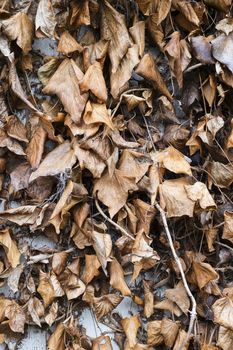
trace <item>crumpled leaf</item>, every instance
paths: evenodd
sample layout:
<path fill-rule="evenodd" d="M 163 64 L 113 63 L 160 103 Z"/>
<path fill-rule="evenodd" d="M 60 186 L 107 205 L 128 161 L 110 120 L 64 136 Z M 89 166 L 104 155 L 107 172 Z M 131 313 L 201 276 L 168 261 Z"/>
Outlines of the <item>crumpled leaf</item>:
<path fill-rule="evenodd" d="M 55 330 L 51 335 L 48 340 L 48 350 L 65 350 L 65 345 L 64 338 L 65 328 L 63 324 L 64 323 L 59 323 Z"/>
<path fill-rule="evenodd" d="M 176 286 L 176 287 L 172 289 L 168 289 L 165 291 L 165 295 L 168 299 L 177 304 L 178 307 L 186 314 L 187 314 L 190 306 L 190 303 L 189 298 L 185 289 L 182 282 L 179 282 Z"/>
<path fill-rule="evenodd" d="M 137 334 L 138 330 L 141 325 L 141 323 L 138 315 L 135 315 L 128 318 L 124 318 L 121 320 L 121 324 L 125 333 L 128 343 L 130 348 L 133 348 L 137 343 Z"/>
<path fill-rule="evenodd" d="M 24 54 L 26 54 L 30 51 L 32 46 L 33 32 L 34 29 L 33 24 L 31 20 L 26 13 L 22 12 L 19 12 L 14 15 L 8 19 L 7 19 L 2 22 L 3 30 L 4 32 L 11 41 L 16 40 L 18 46 L 22 49 Z"/>
<path fill-rule="evenodd" d="M 24 311 L 23 308 L 14 301 L 12 301 L 6 308 L 4 313 L 6 318 L 8 318 L 9 322 L 9 325 L 12 331 L 15 332 L 24 333 L 24 328 L 26 321 L 26 316 Z"/>
<path fill-rule="evenodd" d="M 36 31 L 40 30 L 44 35 L 50 38 L 54 38 L 56 24 L 56 20 L 52 5 L 50 0 L 40 0 L 37 10 L 36 14 L 35 23 Z"/>
<path fill-rule="evenodd" d="M 71 169 L 74 164 L 75 164 L 76 160 L 75 152 L 70 143 L 71 142 L 64 142 L 64 143 L 58 146 L 45 157 L 45 158 L 40 164 L 36 171 L 33 172 L 30 177 L 29 182 L 33 181 L 39 177 L 44 176 L 51 176 L 56 175 L 60 173 L 64 173 L 70 169 Z"/>
<path fill-rule="evenodd" d="M 100 101 L 105 102 L 107 101 L 107 90 L 102 70 L 102 68 L 99 62 L 95 62 L 94 64 L 90 65 L 84 76 L 80 82 L 79 85 L 80 89 L 82 93 L 85 92 L 91 91 Z"/>
<path fill-rule="evenodd" d="M 233 66 L 231 58 L 233 33 L 231 33 L 228 35 L 222 34 L 217 37 L 213 40 L 211 41 L 212 47 L 212 53 L 215 59 L 227 66 L 227 67 L 233 74 Z"/>
<path fill-rule="evenodd" d="M 177 174 L 183 174 L 192 175 L 192 173 L 190 163 L 186 157 L 180 152 L 176 149 L 171 146 L 167 148 L 162 152 L 156 155 L 154 160 L 160 162 L 161 166 Z"/>
<path fill-rule="evenodd" d="M 16 268 L 17 264 L 18 266 L 20 262 L 20 257 L 21 255 L 14 240 L 11 237 L 11 235 L 9 229 L 5 229 L 0 231 L 0 246 L 2 246 L 6 253 L 7 258 L 9 262 L 13 268 Z"/>
<path fill-rule="evenodd" d="M 226 239 L 233 243 L 233 212 L 225 211 L 224 216 L 224 226 L 222 239 Z"/>
<path fill-rule="evenodd" d="M 232 296 L 229 297 L 227 296 L 217 300 L 212 306 L 212 308 L 214 315 L 214 322 L 215 322 L 229 329 L 233 330 L 233 322 L 232 324 L 233 312 L 232 314 L 233 303 Z"/>
<path fill-rule="evenodd" d="M 32 225 L 36 223 L 37 221 L 38 225 L 41 223 L 41 219 L 39 216 L 41 209 L 37 208 L 37 206 L 32 206 L 28 205 L 26 206 L 19 207 L 15 208 L 12 208 L 2 212 L 0 212 L 0 219 L 7 220 L 21 226 L 24 225 Z"/>
<path fill-rule="evenodd" d="M 61 63 L 56 71 L 50 79 L 48 83 L 42 91 L 46 94 L 56 94 L 60 99 L 64 106 L 64 109 L 69 113 L 71 117 L 74 122 L 79 123 L 81 119 L 81 115 L 85 107 L 86 102 L 88 98 L 88 94 L 84 93 L 82 95 L 80 91 L 79 84 L 84 76 L 82 72 L 77 65 L 72 59 L 67 58 Z"/>
<path fill-rule="evenodd" d="M 226 328 L 222 326 L 220 326 L 219 329 L 217 345 L 218 346 L 222 349 L 225 350 L 231 350 L 233 345 L 233 331 L 230 329 Z"/>
<path fill-rule="evenodd" d="M 131 43 L 127 28 L 126 28 L 124 16 L 114 9 L 107 0 L 104 0 L 102 4 L 101 13 L 101 38 L 105 40 L 109 41 L 109 49 L 108 51 L 112 66 L 111 71 L 115 73 L 122 59 L 126 53 Z"/>
<path fill-rule="evenodd" d="M 157 89 L 170 100 L 172 100 L 171 94 L 170 94 L 158 69 L 151 54 L 145 54 L 141 60 L 136 70 L 136 73 L 140 75 L 152 82 L 154 89 Z"/>
<path fill-rule="evenodd" d="M 39 276 L 39 284 L 37 290 L 38 292 L 41 296 L 44 302 L 44 303 L 45 308 L 47 308 L 53 301 L 55 297 L 55 292 L 54 288 L 50 279 L 50 276 L 46 273 L 45 273 L 41 270 L 40 269 Z"/>
<path fill-rule="evenodd" d="M 118 261 L 117 261 L 114 257 L 110 263 L 110 285 L 114 288 L 120 291 L 122 295 L 127 296 L 131 296 L 131 292 L 125 281 L 124 277 L 124 273 L 122 268 Z"/>
<path fill-rule="evenodd" d="M 81 52 L 83 51 L 83 48 L 68 31 L 64 31 L 61 36 L 59 41 L 57 51 L 62 53 L 66 55 L 68 55 L 76 51 Z"/>
<path fill-rule="evenodd" d="M 113 350 L 110 337 L 108 336 L 99 336 L 93 340 L 92 346 L 92 350 Z"/>

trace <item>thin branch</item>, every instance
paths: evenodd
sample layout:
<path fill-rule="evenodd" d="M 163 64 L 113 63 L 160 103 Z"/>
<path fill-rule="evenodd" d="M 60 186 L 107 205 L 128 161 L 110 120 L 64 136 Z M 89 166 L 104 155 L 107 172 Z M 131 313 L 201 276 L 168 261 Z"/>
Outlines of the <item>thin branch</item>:
<path fill-rule="evenodd" d="M 183 74 L 188 73 L 196 69 L 201 67 L 202 65 L 203 67 L 203 63 L 198 63 L 194 65 L 187 68 L 184 72 L 185 73 Z"/>
<path fill-rule="evenodd" d="M 108 217 L 103 211 L 100 206 L 97 199 L 95 199 L 95 203 L 96 207 L 99 212 L 103 217 L 106 220 L 110 223 L 118 230 L 124 235 L 131 239 L 131 240 L 135 240 L 136 239 L 123 228 L 115 222 Z"/>
<path fill-rule="evenodd" d="M 183 343 L 179 349 L 180 350 L 182 350 L 186 345 L 192 333 L 194 326 L 197 314 L 196 309 L 197 308 L 196 301 L 188 285 L 182 265 L 180 260 L 176 252 L 168 225 L 166 216 L 165 212 L 157 202 L 155 202 L 155 206 L 160 213 L 164 227 L 166 234 L 170 247 L 173 256 L 179 269 L 183 284 L 188 296 L 189 296 L 190 300 L 191 300 L 192 308 L 190 312 L 190 320 L 188 332 L 186 338 Z"/>

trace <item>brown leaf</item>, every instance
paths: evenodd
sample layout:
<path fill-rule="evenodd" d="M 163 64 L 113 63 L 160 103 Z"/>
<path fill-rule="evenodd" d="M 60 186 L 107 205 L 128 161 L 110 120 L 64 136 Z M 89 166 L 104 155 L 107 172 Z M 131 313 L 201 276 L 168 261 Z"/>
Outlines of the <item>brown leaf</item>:
<path fill-rule="evenodd" d="M 193 201 L 198 202 L 200 207 L 203 209 L 213 209 L 217 206 L 216 205 L 205 184 L 201 182 L 197 182 L 193 185 L 185 185 L 185 189 L 187 193 L 189 199 L 190 199 Z"/>
<path fill-rule="evenodd" d="M 24 311 L 22 307 L 18 305 L 15 301 L 12 301 L 12 303 L 6 307 L 5 312 L 5 317 L 9 319 L 9 325 L 12 331 L 15 332 L 24 333 L 24 327 L 26 320 L 26 316 Z"/>
<path fill-rule="evenodd" d="M 138 315 L 135 315 L 128 318 L 124 318 L 121 320 L 121 324 L 125 333 L 128 343 L 130 348 L 133 348 L 137 343 L 137 334 L 138 330 L 141 326 L 141 323 Z"/>
<path fill-rule="evenodd" d="M 63 272 L 65 268 L 68 255 L 68 253 L 64 251 L 62 251 L 54 254 L 52 260 L 52 268 L 54 272 L 58 275 L 59 275 Z"/>
<path fill-rule="evenodd" d="M 205 64 L 213 64 L 214 62 L 214 60 L 212 56 L 212 52 L 211 51 L 212 47 L 210 43 L 210 39 L 211 38 L 202 36 L 198 35 L 200 36 L 191 37 L 191 44 L 195 57 L 201 62 Z"/>
<path fill-rule="evenodd" d="M 28 140 L 26 134 L 27 134 L 26 129 L 22 122 L 16 117 L 12 115 L 12 116 L 7 117 L 7 123 L 5 127 L 5 129 L 8 135 L 9 136 L 19 141 L 28 142 Z"/>
<path fill-rule="evenodd" d="M 50 38 L 54 38 L 56 24 L 56 20 L 52 5 L 50 0 L 40 0 L 37 10 L 36 14 L 35 23 L 36 31 L 40 30 L 44 35 Z M 37 34 L 38 37 L 42 36 Z"/>
<path fill-rule="evenodd" d="M 83 51 L 83 48 L 68 31 L 64 31 L 61 36 L 59 40 L 57 51 L 62 53 L 66 55 L 68 55 L 76 51 L 81 52 Z"/>
<path fill-rule="evenodd" d="M 233 212 L 225 211 L 224 214 L 224 226 L 222 239 L 226 239 L 233 243 Z"/>
<path fill-rule="evenodd" d="M 51 327 L 51 326 L 55 321 L 57 317 L 58 311 L 58 304 L 57 302 L 53 302 L 49 310 L 49 313 L 45 316 L 45 320 L 47 324 Z"/>
<path fill-rule="evenodd" d="M 172 146 L 171 146 L 167 148 L 162 152 L 156 155 L 154 160 L 159 162 L 161 166 L 177 174 L 186 174 L 190 176 L 192 175 L 192 173 L 190 163 L 184 155 Z"/>
<path fill-rule="evenodd" d="M 173 346 L 177 336 L 179 329 L 179 322 L 176 322 L 166 318 L 163 318 L 161 324 L 161 333 L 164 339 L 164 344 L 170 348 Z"/>
<path fill-rule="evenodd" d="M 192 218 L 195 205 L 195 201 L 191 200 L 188 196 L 185 188 L 188 184 L 187 179 L 183 178 L 173 180 L 166 180 L 159 186 L 160 200 L 160 205 L 164 208 L 166 208 L 167 216 L 170 217 L 178 217 L 186 215 Z"/>
<path fill-rule="evenodd" d="M 127 296 L 131 296 L 131 292 L 126 283 L 124 277 L 124 272 L 121 266 L 118 261 L 117 261 L 114 257 L 110 263 L 110 285 L 114 288 L 120 291 L 122 295 Z"/>
<path fill-rule="evenodd" d="M 170 100 L 172 100 L 172 97 L 166 86 L 162 77 L 157 67 L 151 54 L 145 54 L 141 60 L 136 70 L 136 73 L 151 81 L 154 88 L 155 89 L 157 89 Z"/>
<path fill-rule="evenodd" d="M 101 336 L 99 337 L 94 339 L 92 343 L 92 350 L 113 350 L 110 338 L 109 336 Z"/>
<path fill-rule="evenodd" d="M 120 304 L 123 299 L 123 297 L 115 294 L 108 294 L 98 298 L 94 298 L 94 303 L 93 303 L 97 319 L 101 319 L 104 316 L 108 314 Z"/>
<path fill-rule="evenodd" d="M 25 206 L 14 208 L 9 209 L 2 212 L 0 212 L 0 219 L 7 220 L 8 220 L 17 224 L 18 225 L 32 225 L 36 223 L 37 221 L 39 225 L 41 223 L 41 219 L 39 218 L 39 214 L 41 210 L 35 206 L 32 206 L 29 205 Z"/>
<path fill-rule="evenodd" d="M 231 4 L 231 0 L 204 0 L 204 3 L 208 6 L 212 7 L 220 11 L 222 11 L 226 13 L 227 13 L 229 9 Z"/>
<path fill-rule="evenodd" d="M 20 262 L 20 257 L 21 255 L 14 240 L 12 240 L 9 229 L 5 229 L 0 231 L 0 246 L 2 246 L 5 251 L 7 258 L 12 267 L 15 268 Z"/>
<path fill-rule="evenodd" d="M 112 249 L 112 243 L 111 236 L 108 234 L 104 233 L 100 233 L 94 230 L 93 231 L 91 235 L 93 243 L 93 247 L 95 251 L 99 261 L 100 262 L 104 272 L 107 274 L 106 270 L 107 264 L 107 263 L 109 260 Z"/>
<path fill-rule="evenodd" d="M 28 146 L 26 150 L 26 154 L 28 161 L 33 169 L 37 169 L 41 161 L 44 149 L 44 145 L 46 140 L 47 133 L 46 132 L 42 126 L 38 126 L 35 130 Z"/>
<path fill-rule="evenodd" d="M 212 53 L 215 59 L 227 66 L 227 67 L 233 74 L 233 65 L 231 57 L 232 57 L 231 52 L 232 54 L 232 44 L 233 32 L 228 35 L 222 34 L 218 36 L 218 37 L 211 41 L 212 47 Z"/>
<path fill-rule="evenodd" d="M 108 1 L 104 0 L 101 9 L 101 38 L 105 40 L 109 41 L 109 55 L 112 67 L 111 66 L 112 74 L 116 72 L 120 63 L 122 59 L 126 53 L 131 43 L 127 28 L 125 24 L 125 17 L 113 8 Z"/>
<path fill-rule="evenodd" d="M 40 300 L 38 298 L 34 297 L 32 298 L 30 298 L 27 306 L 28 310 L 28 312 L 34 323 L 40 327 L 41 327 L 41 323 L 40 319 L 43 315 L 44 317 L 44 307 Z"/>
<path fill-rule="evenodd" d="M 77 65 L 72 59 L 66 58 L 60 65 L 47 84 L 43 90 L 44 94 L 56 94 L 60 99 L 64 106 L 64 109 L 69 113 L 71 117 L 74 122 L 79 123 L 81 119 L 81 115 L 85 107 L 86 102 L 88 98 L 88 93 L 81 94 L 79 86 L 80 81 L 82 80 L 84 76 L 82 72 Z"/>
<path fill-rule="evenodd" d="M 149 284 L 147 281 L 143 280 L 144 294 L 144 314 L 146 318 L 148 318 L 153 314 L 154 310 L 154 296 Z"/>
<path fill-rule="evenodd" d="M 44 302 L 45 309 L 46 308 L 53 302 L 53 301 L 55 297 L 55 292 L 54 288 L 50 279 L 50 276 L 42 271 L 43 270 L 40 270 L 39 275 L 39 284 L 37 290 L 38 292 L 41 296 Z"/>
<path fill-rule="evenodd" d="M 157 346 L 163 343 L 164 339 L 163 340 L 163 336 L 161 333 L 161 327 L 162 321 L 157 321 L 151 321 L 147 323 L 147 343 L 150 345 Z"/>
<path fill-rule="evenodd" d="M 204 85 L 203 88 L 203 92 L 204 96 L 208 103 L 210 107 L 211 107 L 215 99 L 216 94 L 217 90 L 217 85 L 215 77 L 213 75 L 209 75 L 209 77 L 207 81 Z"/>
<path fill-rule="evenodd" d="M 96 255 L 89 255 L 85 254 L 85 266 L 84 271 L 82 277 L 81 277 L 85 284 L 89 284 L 95 276 L 97 276 L 100 274 L 99 269 L 101 265 Z"/>
<path fill-rule="evenodd" d="M 45 157 L 45 158 L 40 164 L 36 171 L 33 172 L 30 177 L 29 181 L 31 182 L 38 178 L 38 177 L 45 176 L 52 176 L 61 173 L 63 173 L 68 170 L 71 169 L 74 164 L 75 164 L 76 160 L 75 152 L 70 143 L 71 142 L 64 142 L 64 143 L 58 146 Z"/>
<path fill-rule="evenodd" d="M 93 103 L 89 101 L 88 101 L 86 105 L 85 111 L 83 117 L 84 122 L 88 125 L 91 124 L 96 124 L 94 125 L 105 123 L 110 129 L 114 130 L 114 126 L 112 121 L 111 118 L 111 114 L 109 109 L 107 109 L 105 104 Z"/>
<path fill-rule="evenodd" d="M 233 345 L 233 331 L 230 329 L 220 326 L 219 329 L 217 345 L 218 346 L 222 349 L 225 350 L 231 350 Z"/>
<path fill-rule="evenodd" d="M 125 89 L 129 80 L 130 79 L 134 68 L 139 62 L 139 48 L 137 44 L 136 44 L 131 47 L 128 50 L 126 54 L 122 60 L 121 61 L 115 73 L 111 72 L 110 79 L 111 89 L 111 93 L 114 99 L 116 99 Z"/>
<path fill-rule="evenodd" d="M 191 3 L 185 0 L 172 0 L 172 6 L 177 10 L 181 12 L 182 14 L 189 22 L 198 27 L 200 23 L 200 21 L 196 13 L 193 8 Z"/>
<path fill-rule="evenodd" d="M 215 280 L 219 278 L 219 276 L 218 274 L 210 264 L 202 262 L 194 261 L 192 267 L 193 265 L 193 271 L 195 275 L 197 286 L 201 289 L 207 285 L 207 283 L 213 280 Z"/>
<path fill-rule="evenodd" d="M 166 290 L 165 293 L 166 298 L 167 298 L 173 302 L 186 314 L 187 314 L 190 306 L 190 303 L 189 298 L 182 282 L 179 282 L 176 286 L 175 288 Z"/>
<path fill-rule="evenodd" d="M 135 22 L 132 27 L 129 28 L 129 31 L 132 37 L 135 44 L 137 44 L 138 48 L 138 52 L 140 57 L 142 57 L 144 53 L 145 45 L 145 22 L 143 21 L 137 21 L 139 22 Z"/>
<path fill-rule="evenodd" d="M 188 333 L 181 329 L 180 328 L 178 335 L 176 339 L 175 346 L 174 344 L 173 350 L 180 350 L 182 348 L 184 350 L 188 350 L 190 341 L 191 341 L 191 336 L 187 339 Z M 187 340 L 187 343 L 186 341 Z"/>
<path fill-rule="evenodd" d="M 31 20 L 26 13 L 22 12 L 19 12 L 14 15 L 8 19 L 3 21 L 2 23 L 4 32 L 8 37 L 11 41 L 16 40 L 18 46 L 22 49 L 24 54 L 26 54 L 30 51 L 32 46 L 33 33 L 34 27 L 33 29 L 33 24 Z"/>
<path fill-rule="evenodd" d="M 209 187 L 211 187 L 213 183 L 217 186 L 221 188 L 227 188 L 232 184 L 233 180 L 233 167 L 231 163 L 225 164 L 218 162 L 210 162 L 208 166 L 208 171 L 209 175 L 208 179 Z"/>
<path fill-rule="evenodd" d="M 24 269 L 23 265 L 21 264 L 14 268 L 13 269 L 10 273 L 7 279 L 7 284 L 11 290 L 15 293 L 19 291 L 19 280 Z M 15 256 L 14 257 L 15 259 Z"/>
<path fill-rule="evenodd" d="M 121 171 L 116 169 L 113 175 L 111 176 L 106 172 L 101 178 L 97 180 L 94 186 L 93 192 L 103 204 L 105 204 L 108 208 L 111 218 L 123 207 L 127 200 L 128 196 L 128 192 L 131 190 L 137 190 L 137 187 L 135 183 L 135 178 L 130 175 L 126 175 L 125 173 Z"/>
<path fill-rule="evenodd" d="M 233 332 L 233 315 L 232 311 L 233 309 L 233 303 L 232 296 L 229 297 L 227 296 L 217 300 L 212 306 L 212 308 L 214 315 L 214 321 L 222 326 L 223 326 L 232 330 Z"/>
<path fill-rule="evenodd" d="M 171 301 L 167 299 L 165 299 L 161 301 L 156 303 L 154 306 L 155 309 L 162 310 L 166 310 L 173 314 L 174 314 L 178 317 L 180 317 L 182 315 L 182 311 L 181 310 L 176 304 Z"/>
<path fill-rule="evenodd" d="M 89 0 L 85 0 L 79 3 L 75 2 L 77 1 L 72 1 L 71 4 L 71 9 L 72 11 L 70 20 L 70 24 L 75 27 L 77 28 L 81 25 L 90 25 L 90 19 L 89 4 Z"/>
<path fill-rule="evenodd" d="M 105 102 L 107 101 L 107 90 L 102 70 L 102 68 L 99 62 L 95 62 L 94 64 L 90 65 L 84 76 L 80 82 L 79 85 L 80 89 L 82 93 L 85 92 L 91 91 L 100 101 Z"/>
<path fill-rule="evenodd" d="M 55 330 L 51 335 L 48 340 L 48 350 L 65 350 L 65 341 L 64 337 L 65 333 L 65 328 L 63 324 L 64 323 L 59 323 Z"/>

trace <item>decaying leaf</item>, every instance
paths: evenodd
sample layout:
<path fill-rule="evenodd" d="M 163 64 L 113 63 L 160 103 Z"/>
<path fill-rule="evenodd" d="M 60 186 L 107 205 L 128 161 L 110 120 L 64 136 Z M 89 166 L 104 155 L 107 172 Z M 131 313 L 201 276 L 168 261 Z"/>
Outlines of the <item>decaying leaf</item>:
<path fill-rule="evenodd" d="M 50 37 L 50 38 L 54 38 L 56 23 L 55 15 L 53 10 L 52 3 L 48 0 L 40 0 L 37 10 L 35 21 L 36 30 L 40 30 L 44 35 Z"/>
<path fill-rule="evenodd" d="M 132 317 L 122 319 L 121 322 L 123 329 L 126 335 L 127 340 L 130 348 L 134 348 L 134 347 L 137 343 L 137 334 L 138 330 L 141 325 L 140 319 L 139 319 L 138 315 L 133 315 L 135 316 L 130 316 Z"/>
<path fill-rule="evenodd" d="M 14 240 L 11 238 L 10 229 L 0 230 L 0 245 L 2 246 L 6 253 L 7 258 L 9 262 L 13 268 L 16 268 L 17 264 L 18 266 L 20 262 L 20 257 L 21 255 Z"/>

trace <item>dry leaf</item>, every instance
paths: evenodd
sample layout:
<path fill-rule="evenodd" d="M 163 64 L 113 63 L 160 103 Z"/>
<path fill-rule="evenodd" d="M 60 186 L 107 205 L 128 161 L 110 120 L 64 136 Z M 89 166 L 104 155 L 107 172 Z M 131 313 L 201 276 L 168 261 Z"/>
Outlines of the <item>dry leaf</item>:
<path fill-rule="evenodd" d="M 121 61 L 128 49 L 131 44 L 130 38 L 125 23 L 125 17 L 117 11 L 111 6 L 107 0 L 104 0 L 102 5 L 101 12 L 101 38 L 105 40 L 109 41 L 109 56 L 111 61 L 112 67 L 112 73 L 116 72 Z"/>
<path fill-rule="evenodd" d="M 171 348 L 174 344 L 179 330 L 179 322 L 176 322 L 166 318 L 163 318 L 161 324 L 161 333 L 164 339 L 164 341 L 165 345 Z"/>
<path fill-rule="evenodd" d="M 52 268 L 54 272 L 58 275 L 59 275 L 63 272 L 65 268 L 68 255 L 68 253 L 64 251 L 62 251 L 54 254 L 52 260 Z"/>
<path fill-rule="evenodd" d="M 0 246 L 2 246 L 5 251 L 7 258 L 12 267 L 15 268 L 20 262 L 20 257 L 21 255 L 14 240 L 12 240 L 9 229 L 5 229 L 0 231 Z"/>
<path fill-rule="evenodd" d="M 94 339 L 92 343 L 92 350 L 113 350 L 110 338 L 109 336 L 101 336 L 99 337 Z"/>
<path fill-rule="evenodd" d="M 39 165 L 41 161 L 44 149 L 44 145 L 46 140 L 47 133 L 46 132 L 42 126 L 38 126 L 35 130 L 28 146 L 25 152 L 28 160 L 33 170 L 34 169 L 38 168 Z"/>
<path fill-rule="evenodd" d="M 219 329 L 217 345 L 218 346 L 222 349 L 225 350 L 231 350 L 233 345 L 233 331 L 230 329 L 220 326 Z"/>
<path fill-rule="evenodd" d="M 226 239 L 233 243 L 233 212 L 225 211 L 224 216 L 224 226 L 222 238 L 225 239 Z"/>
<path fill-rule="evenodd" d="M 175 346 L 174 344 L 173 350 L 180 350 L 182 348 L 184 350 L 188 350 L 190 341 L 191 340 L 191 336 L 190 335 L 187 339 L 188 333 L 181 329 L 180 328 L 178 335 L 176 339 Z"/>
<path fill-rule="evenodd" d="M 9 321 L 9 325 L 12 331 L 15 332 L 24 333 L 24 327 L 26 320 L 26 316 L 24 311 L 22 307 L 18 305 L 15 301 L 13 301 L 6 307 L 5 312 L 5 316 Z"/>
<path fill-rule="evenodd" d="M 79 81 L 79 86 L 82 93 L 85 92 L 91 91 L 100 101 L 105 102 L 107 101 L 107 90 L 102 70 L 102 68 L 99 62 L 95 62 L 94 64 L 90 65 L 84 76 L 80 82 Z"/>
<path fill-rule="evenodd" d="M 76 51 L 81 52 L 83 51 L 83 48 L 68 31 L 64 31 L 61 36 L 59 41 L 57 51 L 62 53 L 66 55 L 68 55 Z"/>
<path fill-rule="evenodd" d="M 191 44 L 195 57 L 201 62 L 205 64 L 213 64 L 214 62 L 214 60 L 212 56 L 212 52 L 211 50 L 212 48 L 210 42 L 210 38 L 202 36 L 198 35 L 200 36 L 191 37 Z"/>
<path fill-rule="evenodd" d="M 99 269 L 101 265 L 96 255 L 87 255 L 86 253 L 85 258 L 85 266 L 84 271 L 82 277 L 81 277 L 84 282 L 85 283 L 87 284 L 91 282 L 94 277 L 99 275 L 100 274 Z"/>
<path fill-rule="evenodd" d="M 166 180 L 159 186 L 160 200 L 160 205 L 165 209 L 166 207 L 167 217 L 178 217 L 186 215 L 192 218 L 195 205 L 195 202 L 188 197 L 185 187 L 188 185 L 188 181 L 184 178 L 173 180 Z"/>
<path fill-rule="evenodd" d="M 4 33 L 7 35 L 10 40 L 16 40 L 18 46 L 22 49 L 24 54 L 26 54 L 30 51 L 32 46 L 33 32 L 34 31 L 33 24 L 31 20 L 26 13 L 22 12 L 19 12 L 14 15 L 8 19 L 3 21 L 2 24 Z"/>
<path fill-rule="evenodd" d="M 40 0 L 37 10 L 36 14 L 35 23 L 36 31 L 40 30 L 44 35 L 50 38 L 54 38 L 56 23 L 55 13 L 54 13 L 52 5 L 50 0 Z M 39 37 L 41 36 L 37 34 Z"/>
<path fill-rule="evenodd" d="M 232 330 L 233 330 L 233 312 L 232 314 L 233 307 L 233 303 L 232 296 L 229 297 L 227 296 L 217 300 L 212 306 L 212 308 L 214 315 L 214 321 L 222 326 L 223 326 Z"/>
<path fill-rule="evenodd" d="M 51 327 L 51 326 L 55 321 L 57 317 L 58 311 L 58 304 L 57 302 L 53 302 L 49 310 L 49 313 L 45 316 L 45 320 L 47 324 Z"/>
<path fill-rule="evenodd" d="M 147 343 L 150 345 L 157 346 L 163 343 L 164 339 L 163 340 L 163 336 L 161 333 L 161 327 L 162 321 L 159 321 L 155 320 L 157 321 L 152 321 L 148 322 L 147 327 Z"/>
<path fill-rule="evenodd" d="M 55 330 L 49 338 L 48 341 L 48 350 L 65 350 L 65 341 L 64 343 L 65 328 L 63 324 L 64 323 L 59 323 Z"/>
<path fill-rule="evenodd" d="M 72 119 L 75 123 L 79 123 L 81 119 L 81 115 L 85 107 L 86 102 L 88 98 L 88 93 L 81 94 L 80 90 L 79 85 L 84 76 L 82 72 L 77 65 L 72 59 L 66 58 L 60 65 L 56 71 L 50 79 L 48 83 L 42 91 L 46 94 L 56 94 L 60 99 L 64 106 L 64 108 L 70 115 Z"/>
<path fill-rule="evenodd" d="M 160 153 L 159 153 L 154 157 L 154 161 L 158 161 L 161 165 L 163 167 L 177 174 L 186 174 L 190 176 L 192 175 L 191 167 L 190 164 L 185 156 L 180 152 L 176 149 L 174 147 L 170 146 Z"/>
<path fill-rule="evenodd" d="M 151 54 L 145 54 L 141 60 L 136 70 L 136 73 L 140 75 L 152 82 L 153 87 L 158 90 L 170 100 L 172 100 L 172 97 L 166 86 L 162 77 L 157 67 Z"/>
<path fill-rule="evenodd" d="M 122 268 L 118 261 L 117 261 L 114 257 L 110 263 L 110 285 L 114 288 L 120 291 L 122 295 L 127 296 L 131 296 L 131 292 L 125 281 L 124 277 L 124 273 Z"/>
<path fill-rule="evenodd" d="M 131 35 L 135 44 L 137 44 L 138 48 L 138 52 L 140 57 L 142 57 L 144 53 L 145 45 L 145 22 L 143 21 L 137 21 L 139 22 L 135 22 L 131 28 L 129 28 L 130 35 Z"/>
<path fill-rule="evenodd" d="M 153 314 L 154 310 L 154 296 L 152 291 L 151 290 L 149 283 L 147 281 L 143 280 L 144 294 L 144 314 L 146 318 L 148 318 Z"/>
<path fill-rule="evenodd" d="M 64 142 L 64 143 L 58 146 L 45 157 L 45 158 L 40 164 L 36 171 L 33 172 L 30 177 L 29 181 L 31 182 L 38 178 L 38 177 L 45 176 L 51 176 L 56 175 L 60 173 L 64 173 L 72 168 L 76 161 L 75 151 L 74 150 L 69 142 Z"/>
<path fill-rule="evenodd" d="M 55 291 L 53 286 L 49 275 L 40 270 L 39 275 L 39 284 L 37 290 L 43 299 L 45 308 L 47 308 L 53 301 L 55 297 Z"/>
<path fill-rule="evenodd" d="M 125 333 L 128 343 L 130 348 L 133 348 L 137 343 L 137 334 L 138 330 L 141 326 L 141 323 L 138 315 L 135 315 L 128 318 L 124 318 L 121 320 L 121 324 Z"/>
<path fill-rule="evenodd" d="M 218 36 L 218 37 L 211 41 L 212 47 L 212 53 L 215 59 L 227 66 L 232 73 L 233 73 L 232 55 L 231 56 L 232 50 L 232 44 L 233 32 L 228 35 L 222 34 Z"/>
<path fill-rule="evenodd" d="M 172 289 L 168 289 L 165 291 L 165 295 L 169 300 L 173 302 L 186 314 L 187 314 L 190 306 L 190 303 L 189 298 L 182 282 L 179 282 L 176 286 L 176 287 Z"/>

